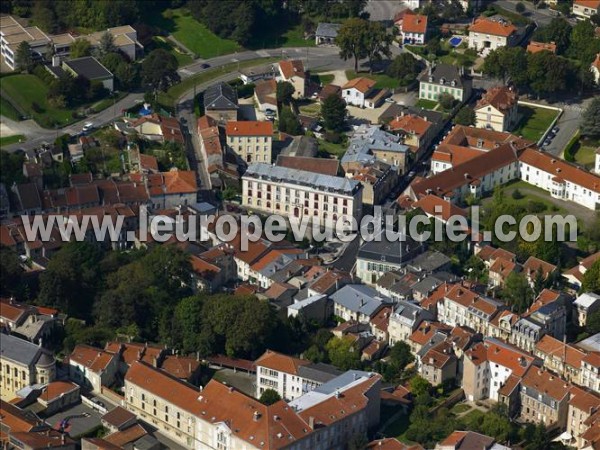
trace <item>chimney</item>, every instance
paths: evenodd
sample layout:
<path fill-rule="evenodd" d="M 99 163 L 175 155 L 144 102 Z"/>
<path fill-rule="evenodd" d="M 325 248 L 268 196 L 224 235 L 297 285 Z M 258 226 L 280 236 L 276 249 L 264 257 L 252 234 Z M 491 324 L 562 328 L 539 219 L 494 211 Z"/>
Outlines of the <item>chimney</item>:
<path fill-rule="evenodd" d="M 152 363 L 155 368 L 158 368 L 158 362 L 156 357 L 154 355 Z"/>
<path fill-rule="evenodd" d="M 258 411 L 254 411 L 253 416 L 253 420 L 256 422 L 260 419 L 261 415 Z"/>
<path fill-rule="evenodd" d="M 310 416 L 309 419 L 309 426 L 312 430 L 313 429 L 315 428 L 315 420 L 314 416 Z"/>

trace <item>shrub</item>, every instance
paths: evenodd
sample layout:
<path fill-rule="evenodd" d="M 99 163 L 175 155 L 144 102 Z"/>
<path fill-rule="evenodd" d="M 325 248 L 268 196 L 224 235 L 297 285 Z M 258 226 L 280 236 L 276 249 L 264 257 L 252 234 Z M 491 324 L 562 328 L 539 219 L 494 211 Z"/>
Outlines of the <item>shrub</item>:
<path fill-rule="evenodd" d="M 520 191 L 519 189 L 515 189 L 512 193 L 512 197 L 513 199 L 518 200 L 524 198 L 524 196 Z"/>
<path fill-rule="evenodd" d="M 41 113 L 43 112 L 43 108 L 36 102 L 32 102 L 32 104 L 31 106 L 33 111 L 37 113 Z"/>
<path fill-rule="evenodd" d="M 342 138 L 340 134 L 341 133 L 333 132 L 326 132 L 324 137 L 326 141 L 334 144 L 338 144 L 342 142 Z"/>
<path fill-rule="evenodd" d="M 47 71 L 43 65 L 39 64 L 38 63 L 33 70 L 33 74 L 41 80 L 46 84 L 50 84 L 53 80 L 54 82 L 54 77 Z"/>
<path fill-rule="evenodd" d="M 248 84 L 239 86 L 237 88 L 238 97 L 241 98 L 248 98 L 254 96 L 255 84 L 251 83 Z"/>
<path fill-rule="evenodd" d="M 543 202 L 534 200 L 528 200 L 526 208 L 529 213 L 536 214 L 543 212 L 547 209 L 547 207 Z"/>

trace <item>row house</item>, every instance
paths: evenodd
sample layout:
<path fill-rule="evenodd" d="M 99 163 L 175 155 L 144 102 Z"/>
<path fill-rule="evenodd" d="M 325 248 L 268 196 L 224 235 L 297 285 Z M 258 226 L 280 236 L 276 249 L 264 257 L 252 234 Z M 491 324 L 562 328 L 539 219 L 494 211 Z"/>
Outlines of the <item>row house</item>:
<path fill-rule="evenodd" d="M 519 379 L 524 375 L 527 369 L 535 363 L 535 358 L 529 354 L 494 338 L 487 338 L 482 342 L 476 344 L 464 353 L 462 384 L 467 400 L 474 401 L 488 398 L 494 401 L 506 404 L 509 411 L 514 414 L 518 408 L 518 400 L 515 389 Z"/>
<path fill-rule="evenodd" d="M 255 361 L 256 371 L 256 397 L 259 398 L 268 389 L 275 390 L 285 401 L 291 401 L 311 391 L 342 374 L 342 372 L 329 365 L 321 363 L 313 364 L 309 361 L 268 350 Z"/>
<path fill-rule="evenodd" d="M 431 321 L 435 319 L 434 315 L 430 312 L 415 304 L 404 301 L 398 301 L 394 306 L 394 310 L 390 317 L 388 329 L 390 346 L 392 346 L 397 342 L 407 342 L 410 337 L 417 329 L 423 321 Z"/>
<path fill-rule="evenodd" d="M 438 342 L 445 339 L 449 334 L 452 328 L 435 321 L 424 320 L 409 337 L 407 342 L 409 345 L 413 354 L 418 354 L 430 342 L 437 340 Z"/>
<path fill-rule="evenodd" d="M 586 273 L 596 261 L 600 259 L 600 250 L 598 252 L 587 257 L 583 259 L 575 266 L 569 269 L 563 273 L 563 277 L 566 281 L 567 286 L 573 291 L 578 291 L 581 287 L 585 273 Z"/>
<path fill-rule="evenodd" d="M 391 299 L 380 295 L 376 290 L 368 286 L 357 284 L 347 284 L 329 297 L 333 301 L 334 314 L 345 321 L 354 321 L 362 323 L 369 323 L 372 317 L 383 307 L 392 303 Z"/>
<path fill-rule="evenodd" d="M 366 164 L 359 168 L 351 168 L 346 171 L 346 177 L 361 183 L 363 187 L 363 205 L 373 206 L 382 204 L 388 196 L 392 190 L 396 188 L 399 179 L 398 168 L 394 166 L 381 161 L 373 161 Z"/>
<path fill-rule="evenodd" d="M 117 356 L 111 353 L 87 345 L 79 344 L 73 350 L 69 356 L 69 378 L 80 385 L 90 389 L 94 392 L 101 392 L 102 386 L 109 387 L 113 384 L 119 371 L 119 361 Z"/>
<path fill-rule="evenodd" d="M 299 222 L 304 218 L 310 219 L 314 223 L 323 224 L 329 228 L 333 228 L 338 220 L 351 223 L 353 218 L 358 222 L 362 216 L 362 185 L 357 181 L 345 178 L 319 174 L 307 171 L 295 170 L 263 163 L 253 163 L 242 177 L 242 205 L 253 211 L 269 214 L 279 214 L 289 217 L 289 220 Z"/>
<path fill-rule="evenodd" d="M 555 425 L 562 429 L 567 427 L 568 406 L 570 386 L 567 382 L 551 372 L 542 368 L 531 367 L 521 379 L 520 401 L 521 405 L 521 412 L 519 418 L 523 421 L 537 424 L 541 424 L 547 427 Z"/>

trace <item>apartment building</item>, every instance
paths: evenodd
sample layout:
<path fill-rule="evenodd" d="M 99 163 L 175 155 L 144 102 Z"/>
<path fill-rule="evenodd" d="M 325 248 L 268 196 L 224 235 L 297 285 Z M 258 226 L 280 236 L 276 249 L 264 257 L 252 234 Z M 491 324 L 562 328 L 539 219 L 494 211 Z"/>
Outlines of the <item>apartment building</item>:
<path fill-rule="evenodd" d="M 388 332 L 389 336 L 389 345 L 392 346 L 397 342 L 407 342 L 409 338 L 417 329 L 424 320 L 430 321 L 436 319 L 430 311 L 426 310 L 415 304 L 404 301 L 399 301 L 395 303 L 393 311 L 389 318 Z"/>
<path fill-rule="evenodd" d="M 593 15 L 600 14 L 600 0 L 576 0 L 573 2 L 572 11 L 573 15 L 575 15 L 578 20 L 589 20 Z"/>
<path fill-rule="evenodd" d="M 250 165 L 242 178 L 242 205 L 254 211 L 287 216 L 292 221 L 299 221 L 306 217 L 312 221 L 322 224 L 329 228 L 333 228 L 337 220 L 350 221 L 354 218 L 359 221 L 362 215 L 362 186 L 359 182 L 345 178 L 319 174 L 261 163 L 255 163 Z"/>
<path fill-rule="evenodd" d="M 580 380 L 579 384 L 599 394 L 600 394 L 600 355 L 596 352 L 589 352 L 582 360 Z"/>
<path fill-rule="evenodd" d="M 321 385 L 342 374 L 332 366 L 320 363 L 316 364 L 306 360 L 267 350 L 262 356 L 255 361 L 256 369 L 256 397 L 259 398 L 266 389 L 271 389 L 277 392 L 285 401 L 291 401 L 315 389 Z"/>
<path fill-rule="evenodd" d="M 596 420 L 600 420 L 600 396 L 575 386 L 570 389 L 568 405 L 567 432 L 576 448 L 581 449 L 585 448 L 587 444 L 583 438 L 593 425 L 592 422 Z M 600 433 L 598 433 L 597 440 L 600 441 Z M 595 426 L 600 430 L 600 423 Z"/>
<path fill-rule="evenodd" d="M 476 344 L 465 352 L 463 363 L 463 375 L 462 384 L 467 400 L 474 401 L 488 398 L 497 402 L 505 403 L 511 412 L 516 412 L 518 404 L 514 395 L 518 392 L 514 390 L 519 380 L 534 363 L 535 357 L 495 338 L 487 338 L 482 342 Z"/>
<path fill-rule="evenodd" d="M 584 293 L 578 296 L 576 300 L 573 302 L 574 310 L 574 322 L 580 327 L 586 327 L 589 316 L 600 309 L 600 295 L 590 292 L 588 293 Z"/>
<path fill-rule="evenodd" d="M 271 163 L 272 155 L 273 124 L 269 121 L 229 121 L 226 127 L 227 147 L 237 155 L 244 162 L 248 164 L 256 162 Z"/>
<path fill-rule="evenodd" d="M 518 93 L 513 87 L 499 86 L 488 90 L 482 98 L 477 103 L 475 108 L 476 120 L 476 127 L 489 129 L 500 132 L 510 131 L 518 123 Z"/>
<path fill-rule="evenodd" d="M 397 167 L 381 161 L 377 161 L 367 163 L 359 168 L 351 168 L 346 171 L 346 177 L 353 180 L 359 181 L 363 186 L 363 205 L 372 206 L 379 205 L 384 202 L 392 190 L 397 186 L 399 175 Z"/>
<path fill-rule="evenodd" d="M 469 48 L 475 49 L 486 54 L 493 50 L 503 47 L 516 45 L 518 40 L 517 28 L 513 25 L 509 23 L 502 17 L 497 17 L 491 18 L 481 17 L 476 19 L 469 27 Z"/>
<path fill-rule="evenodd" d="M 570 344 L 568 344 L 549 335 L 545 335 L 538 342 L 532 352 L 537 357 L 541 359 L 544 367 L 558 374 L 568 381 L 578 384 L 580 383 L 582 361 L 587 353 Z"/>
<path fill-rule="evenodd" d="M 420 375 L 424 378 L 433 386 L 437 386 L 449 380 L 456 378 L 458 367 L 458 359 L 454 353 L 452 343 L 444 340 L 428 348 L 424 349 L 424 352 L 417 355 L 418 369 Z"/>
<path fill-rule="evenodd" d="M 400 134 L 404 139 L 403 143 L 408 146 L 415 157 L 418 160 L 425 154 L 437 132 L 438 128 L 433 123 L 422 117 L 412 114 L 406 114 L 402 113 L 391 120 L 388 125 L 388 129 L 393 132 Z"/>
<path fill-rule="evenodd" d="M 51 352 L 45 349 L 41 345 L 37 345 L 15 336 L 0 333 L 0 399 L 9 401 L 16 397 L 16 393 L 22 389 L 37 384 L 47 384 L 54 380 L 55 376 L 55 360 Z"/>
<path fill-rule="evenodd" d="M 445 93 L 450 95 L 460 102 L 464 102 L 470 98 L 472 89 L 472 80 L 465 76 L 464 69 L 459 67 L 445 64 L 440 64 L 436 65 L 432 63 L 427 70 L 420 74 L 418 78 L 420 83 L 419 92 L 419 99 L 425 99 L 434 101 L 438 100 L 440 95 Z"/>
<path fill-rule="evenodd" d="M 119 368 L 118 356 L 96 348 L 81 344 L 74 348 L 69 357 L 69 375 L 70 379 L 85 387 L 89 388 L 93 391 L 100 392 L 103 386 L 109 387 L 114 381 Z"/>
<path fill-rule="evenodd" d="M 347 284 L 329 297 L 333 301 L 334 314 L 346 321 L 354 321 L 362 323 L 369 323 L 371 318 L 381 309 L 385 306 L 392 303 L 391 299 L 381 295 L 374 289 L 366 285 L 354 284 Z"/>
<path fill-rule="evenodd" d="M 8 15 L 0 17 L 0 48 L 4 61 L 11 70 L 17 69 L 15 60 L 15 56 L 19 45 L 23 42 L 27 42 L 30 46 L 33 57 L 39 60 L 46 55 L 52 41 L 51 38 L 36 26 L 25 27 L 13 17 Z"/>
<path fill-rule="evenodd" d="M 569 393 L 571 387 L 567 382 L 548 370 L 535 367 L 531 367 L 521 379 L 521 388 L 520 392 L 521 412 L 519 418 L 524 421 L 538 424 L 542 424 L 547 427 L 555 424 L 562 429 L 566 428 L 567 424 Z"/>

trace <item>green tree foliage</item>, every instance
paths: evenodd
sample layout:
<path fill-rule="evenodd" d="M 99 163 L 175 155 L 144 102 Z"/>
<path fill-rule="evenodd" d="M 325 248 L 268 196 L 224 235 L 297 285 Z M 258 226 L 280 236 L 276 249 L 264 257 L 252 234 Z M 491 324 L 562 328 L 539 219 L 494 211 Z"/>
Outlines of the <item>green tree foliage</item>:
<path fill-rule="evenodd" d="M 108 32 L 104 32 L 100 38 L 98 46 L 96 50 L 96 56 L 99 57 L 103 57 L 103 56 L 117 51 L 117 48 L 114 43 L 114 38 L 112 34 Z"/>
<path fill-rule="evenodd" d="M 82 38 L 78 38 L 71 44 L 70 51 L 70 58 L 76 58 L 83 57 L 91 55 L 91 46 L 90 42 L 86 39 Z"/>
<path fill-rule="evenodd" d="M 429 411 L 429 408 L 423 405 L 417 405 L 410 416 L 410 425 L 406 432 L 407 439 L 420 443 L 426 448 L 434 448 L 437 442 L 441 441 L 455 430 L 459 429 L 458 424 L 454 416 L 449 412 L 447 408 L 441 408 L 432 415 Z"/>
<path fill-rule="evenodd" d="M 303 133 L 301 124 L 298 119 L 294 114 L 289 107 L 284 107 L 280 109 L 279 120 L 279 130 L 290 135 L 300 135 Z"/>
<path fill-rule="evenodd" d="M 593 62 L 596 56 L 600 51 L 600 39 L 596 38 L 595 33 L 595 27 L 590 21 L 584 20 L 579 22 L 573 27 L 571 35 L 571 43 L 567 53 L 569 57 L 576 59 L 589 69 L 590 64 Z"/>
<path fill-rule="evenodd" d="M 589 335 L 593 335 L 599 333 L 600 333 L 600 311 L 596 311 L 590 315 L 587 320 L 586 330 Z M 596 290 L 595 292 L 599 294 L 600 290 Z M 589 292 L 591 291 L 586 291 Z"/>
<path fill-rule="evenodd" d="M 180 78 L 177 72 L 178 64 L 177 60 L 175 56 L 163 49 L 155 49 L 146 57 L 142 63 L 141 71 L 143 80 L 145 84 L 151 87 L 155 90 L 161 90 L 165 91 L 173 84 L 177 83 Z"/>
<path fill-rule="evenodd" d="M 28 42 L 22 41 L 18 46 L 15 55 L 15 64 L 18 70 L 28 72 L 32 72 L 34 64 L 30 46 Z"/>
<path fill-rule="evenodd" d="M 291 103 L 294 92 L 294 86 L 289 82 L 285 82 L 279 81 L 277 85 L 276 95 L 277 101 L 283 104 L 288 105 Z"/>
<path fill-rule="evenodd" d="M 521 14 L 525 12 L 526 11 L 526 7 L 525 6 L 522 2 L 517 2 L 515 6 L 515 11 Z"/>
<path fill-rule="evenodd" d="M 7 188 L 9 188 L 15 183 L 22 183 L 26 181 L 22 169 L 25 157 L 23 153 L 10 153 L 4 150 L 0 150 L 0 182 L 4 183 Z"/>
<path fill-rule="evenodd" d="M 259 399 L 260 402 L 265 405 L 269 406 L 281 400 L 281 396 L 278 393 L 278 392 L 272 389 L 267 389 L 265 390 L 264 390 Z"/>
<path fill-rule="evenodd" d="M 425 395 L 429 395 L 432 389 L 431 384 L 427 380 L 420 376 L 416 374 L 410 381 L 410 390 L 415 397 L 421 397 Z"/>
<path fill-rule="evenodd" d="M 600 294 L 600 260 L 597 260 L 585 273 L 583 279 L 581 291 L 584 292 L 592 292 Z"/>
<path fill-rule="evenodd" d="M 529 78 L 531 89 L 539 95 L 547 94 L 553 92 L 562 91 L 566 88 L 567 76 L 569 75 L 570 65 L 568 60 L 548 52 L 529 53 L 527 73 Z"/>
<path fill-rule="evenodd" d="M 528 63 L 527 54 L 522 47 L 502 47 L 498 49 L 491 51 L 484 61 L 483 70 L 488 75 L 502 79 L 506 82 L 509 77 L 515 84 L 520 85 L 527 83 L 528 79 L 527 72 L 527 65 Z"/>
<path fill-rule="evenodd" d="M 63 332 L 64 336 L 62 344 L 62 350 L 66 353 L 70 353 L 76 345 L 81 344 L 91 345 L 96 347 L 103 348 L 108 341 L 114 339 L 115 335 L 114 330 L 96 325 L 88 326 L 81 320 L 73 318 L 67 318 Z"/>
<path fill-rule="evenodd" d="M 22 282 L 22 278 L 23 270 L 20 264 L 19 256 L 11 249 L 0 244 L 0 277 L 1 281 L 0 286 L 0 296 L 5 297 L 21 297 L 23 289 Z"/>
<path fill-rule="evenodd" d="M 97 246 L 87 242 L 71 242 L 63 246 L 51 259 L 46 270 L 40 277 L 40 290 L 37 301 L 40 305 L 53 307 L 72 317 L 87 319 L 91 317 L 95 294 L 101 285 L 101 280 L 98 274 L 97 267 L 103 255 Z"/>
<path fill-rule="evenodd" d="M 110 71 L 114 74 L 117 83 L 117 88 L 123 90 L 129 90 L 135 86 L 136 84 L 138 74 L 136 70 L 137 66 L 128 62 L 121 53 L 115 52 L 110 52 L 101 57 L 100 62 Z"/>
<path fill-rule="evenodd" d="M 195 296 L 182 299 L 176 306 L 174 311 L 171 332 L 165 337 L 171 345 L 175 345 L 184 353 L 189 353 L 197 350 L 199 343 L 199 336 L 202 330 L 202 312 L 203 302 L 201 297 Z"/>
<path fill-rule="evenodd" d="M 323 119 L 325 127 L 328 130 L 339 132 L 343 131 L 347 113 L 346 103 L 339 95 L 330 95 L 322 102 L 321 111 L 321 115 Z"/>
<path fill-rule="evenodd" d="M 381 23 L 372 21 L 367 21 L 367 27 L 364 31 L 364 44 L 365 52 L 369 62 L 369 68 L 371 73 L 373 72 L 373 68 L 375 63 L 382 60 L 384 56 L 390 59 L 391 55 L 390 47 L 394 37 L 386 31 L 385 27 Z"/>
<path fill-rule="evenodd" d="M 533 38 L 534 40 L 542 42 L 554 42 L 557 47 L 557 53 L 560 55 L 567 51 L 570 45 L 572 26 L 564 18 L 554 18 L 548 25 L 542 26 L 536 29 Z"/>
<path fill-rule="evenodd" d="M 43 30 L 49 33 L 53 33 L 57 31 L 58 26 L 58 22 L 50 0 L 37 0 L 33 5 L 31 19 L 32 17 L 32 22 Z"/>
<path fill-rule="evenodd" d="M 476 116 L 475 112 L 473 108 L 468 106 L 465 106 L 460 109 L 456 115 L 453 120 L 455 124 L 467 126 L 475 126 Z"/>
<path fill-rule="evenodd" d="M 340 28 L 336 39 L 336 43 L 340 50 L 340 57 L 345 61 L 350 59 L 354 59 L 354 69 L 356 73 L 358 70 L 358 64 L 359 60 L 368 56 L 366 37 L 366 31 L 369 27 L 369 21 L 358 18 L 352 18 L 345 21 Z"/>
<path fill-rule="evenodd" d="M 410 347 L 407 343 L 402 341 L 398 341 L 391 347 L 389 357 L 390 361 L 390 365 L 398 372 L 402 372 L 406 367 L 408 365 L 414 361 L 414 357 L 411 351 Z"/>
<path fill-rule="evenodd" d="M 593 138 L 600 138 L 600 97 L 595 97 L 583 113 L 581 126 L 580 128 L 582 136 Z"/>
<path fill-rule="evenodd" d="M 401 53 L 400 55 L 396 56 L 386 70 L 386 75 L 396 78 L 400 80 L 401 84 L 405 85 L 415 80 L 421 71 L 422 67 L 421 63 L 410 53 Z"/>
<path fill-rule="evenodd" d="M 352 340 L 345 337 L 342 338 L 334 337 L 327 343 L 326 347 L 329 359 L 333 365 L 344 371 L 352 369 L 359 369 L 361 366 L 361 361 L 359 351 L 353 347 L 353 343 Z"/>
<path fill-rule="evenodd" d="M 446 110 L 451 110 L 453 107 L 456 100 L 455 99 L 451 94 L 445 93 L 443 93 L 439 95 L 438 101 L 441 107 Z"/>
<path fill-rule="evenodd" d="M 533 292 L 524 274 L 517 272 L 512 272 L 506 279 L 504 287 L 502 291 L 502 295 L 504 299 L 514 312 L 523 313 L 530 306 L 533 301 Z"/>

